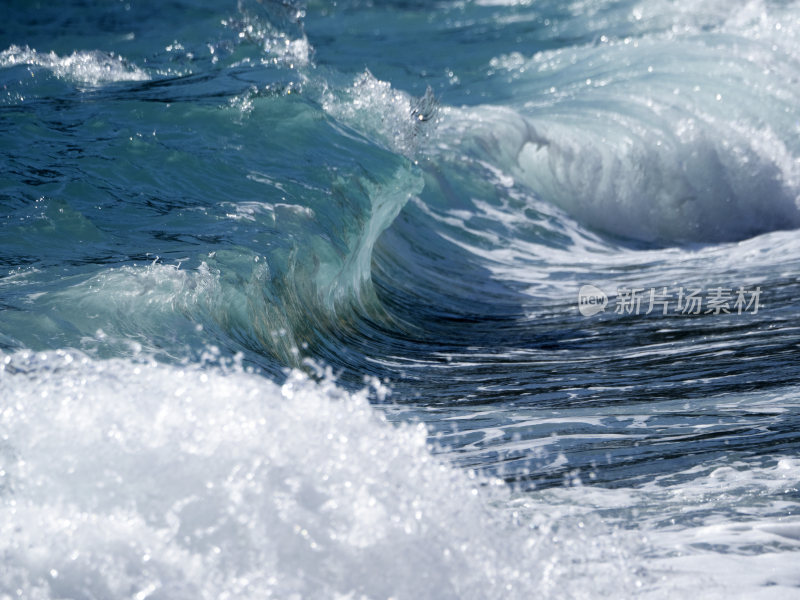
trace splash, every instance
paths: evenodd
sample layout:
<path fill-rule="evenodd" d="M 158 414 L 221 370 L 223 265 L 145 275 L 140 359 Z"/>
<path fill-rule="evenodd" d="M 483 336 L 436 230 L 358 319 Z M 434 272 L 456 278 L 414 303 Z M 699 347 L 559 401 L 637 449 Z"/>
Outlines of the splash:
<path fill-rule="evenodd" d="M 57 77 L 91 85 L 125 81 L 142 81 L 149 80 L 150 76 L 141 68 L 131 65 L 119 56 L 99 51 L 76 51 L 67 56 L 60 56 L 53 52 L 45 53 L 30 48 L 13 45 L 0 53 L 0 67 L 6 68 L 18 65 L 26 65 L 38 67 L 49 70 Z"/>
<path fill-rule="evenodd" d="M 591 586 L 580 577 L 604 572 L 605 583 L 617 589 L 629 579 L 621 548 L 599 542 L 601 528 L 588 527 L 564 544 L 552 543 L 559 519 L 543 516 L 534 522 L 518 522 L 507 507 L 511 495 L 502 483 L 462 471 L 431 454 L 424 425 L 392 425 L 369 405 L 365 392 L 346 393 L 328 377 L 316 383 L 293 371 L 281 387 L 239 366 L 167 366 L 144 360 L 93 361 L 76 352 L 35 353 L 0 356 L 0 498 L 6 518 L 0 523 L 1 592 L 28 598 L 228 598 L 309 597 L 481 598 L 582 597 Z"/>
<path fill-rule="evenodd" d="M 593 37 L 591 42 L 538 52 L 528 58 L 517 51 L 492 58 L 486 74 L 508 87 L 513 102 L 507 107 L 486 106 L 450 112 L 455 123 L 443 128 L 484 158 L 589 227 L 626 238 L 659 243 L 737 241 L 770 231 L 800 228 L 800 140 L 796 126 L 797 62 L 800 27 L 790 7 L 750 2 L 733 11 L 714 4 L 691 18 L 681 3 L 629 4 L 605 8 L 612 14 L 622 12 L 614 18 L 592 11 L 579 22 Z"/>

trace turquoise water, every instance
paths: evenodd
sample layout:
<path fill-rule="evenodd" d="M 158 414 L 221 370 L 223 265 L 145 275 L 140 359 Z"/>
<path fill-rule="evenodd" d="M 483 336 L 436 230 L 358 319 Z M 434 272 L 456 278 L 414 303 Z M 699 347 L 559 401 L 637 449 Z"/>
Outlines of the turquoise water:
<path fill-rule="evenodd" d="M 0 508 L 0 592 L 7 598 L 391 598 L 800 597 L 800 433 L 798 293 L 800 206 L 800 6 L 793 2 L 555 2 L 481 0 L 462 2 L 170 2 L 73 2 L 59 6 L 11 1 L 0 29 Z"/>

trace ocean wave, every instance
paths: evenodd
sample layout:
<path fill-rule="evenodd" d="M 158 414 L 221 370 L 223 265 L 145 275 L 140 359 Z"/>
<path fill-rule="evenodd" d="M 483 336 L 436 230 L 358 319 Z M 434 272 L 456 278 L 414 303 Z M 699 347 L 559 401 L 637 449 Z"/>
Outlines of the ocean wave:
<path fill-rule="evenodd" d="M 469 598 L 589 597 L 588 589 L 633 589 L 635 576 L 629 571 L 622 538 L 604 530 L 601 522 L 581 519 L 581 529 L 558 513 L 527 522 L 514 518 L 509 491 L 502 483 L 460 470 L 431 454 L 424 425 L 392 425 L 368 403 L 366 393 L 345 393 L 328 377 L 317 384 L 295 371 L 281 387 L 238 366 L 165 366 L 144 359 L 96 361 L 74 352 L 0 354 L 0 387 L 4 414 L 0 428 L 0 499 L 6 517 L 0 527 L 4 567 L 0 574 L 0 591 L 32 598 L 203 598 L 330 597 Z M 548 536 L 569 530 L 574 537 L 564 546 Z M 593 586 L 578 581 L 596 575 Z"/>
<path fill-rule="evenodd" d="M 492 58 L 487 74 L 506 85 L 511 101 L 506 105 L 451 110 L 441 129 L 533 190 L 542 199 L 554 203 L 591 228 L 632 239 L 660 243 L 713 242 L 739 240 L 773 230 L 800 228 L 800 138 L 795 124 L 800 26 L 790 7 L 746 3 L 732 16 L 710 9 L 707 14 L 683 14 L 682 5 L 632 6 L 632 20 L 610 19 L 628 26 L 599 35 L 593 42 L 538 52 L 528 58 L 518 52 Z M 609 15 L 592 13 L 583 19 L 585 27 L 601 30 Z"/>
<path fill-rule="evenodd" d="M 0 199 L 0 536 L 0 596 L 35 598 L 405 598 L 786 597 L 798 588 L 798 326 L 797 156 L 798 2 L 780 0 L 651 0 L 469 0 L 456 2 L 243 0 L 225 7 L 197 0 L 161 5 L 78 1 L 50 7 L 12 1 L 10 25 L 1 32 L 5 61 L 27 59 L 1 68 L 4 175 Z M 67 62 L 72 54 L 91 65 L 146 73 L 151 81 L 108 85 Z M 606 311 L 585 317 L 577 295 L 589 283 L 609 299 Z M 732 305 L 739 288 L 762 300 L 742 315 Z M 702 305 L 686 311 L 689 290 Z"/>
<path fill-rule="evenodd" d="M 7 68 L 19 65 L 27 65 L 47 69 L 57 77 L 94 86 L 98 84 L 126 81 L 145 81 L 150 79 L 149 73 L 136 66 L 131 65 L 120 56 L 99 51 L 76 51 L 67 56 L 60 56 L 53 52 L 40 52 L 27 46 L 23 47 L 13 45 L 0 53 L 0 68 Z"/>

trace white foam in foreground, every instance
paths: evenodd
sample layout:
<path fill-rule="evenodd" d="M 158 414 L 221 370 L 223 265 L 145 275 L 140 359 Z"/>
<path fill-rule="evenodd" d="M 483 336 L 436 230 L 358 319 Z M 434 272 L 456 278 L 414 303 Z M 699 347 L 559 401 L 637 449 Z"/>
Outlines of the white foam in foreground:
<path fill-rule="evenodd" d="M 183 367 L 125 360 L 95 361 L 77 353 L 55 352 L 44 354 L 0 355 L 0 598 L 142 599 L 273 598 L 473 598 L 591 597 L 614 590 L 626 596 L 635 583 L 615 536 L 588 520 L 573 530 L 558 524 L 559 510 L 546 511 L 535 519 L 515 517 L 506 486 L 471 476 L 430 454 L 423 426 L 392 426 L 359 394 L 346 393 L 328 380 L 318 384 L 295 372 L 283 387 L 240 368 Z"/>

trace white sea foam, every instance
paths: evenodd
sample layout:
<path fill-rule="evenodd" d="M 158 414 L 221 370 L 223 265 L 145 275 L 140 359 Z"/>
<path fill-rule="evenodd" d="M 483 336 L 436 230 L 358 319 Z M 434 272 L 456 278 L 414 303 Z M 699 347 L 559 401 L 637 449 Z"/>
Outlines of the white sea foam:
<path fill-rule="evenodd" d="M 519 507 L 521 511 L 540 512 L 548 507 L 569 505 L 588 514 L 598 511 L 635 526 L 647 548 L 648 557 L 643 566 L 653 578 L 648 582 L 644 582 L 636 596 L 651 599 L 687 597 L 698 594 L 708 599 L 757 598 L 780 599 L 794 597 L 800 584 L 800 523 L 792 497 L 800 485 L 800 463 L 795 457 L 776 457 L 772 464 L 755 465 L 735 460 L 723 466 L 703 465 L 680 472 L 658 477 L 652 482 L 637 488 L 606 489 L 598 487 L 584 487 L 576 494 L 574 488 L 553 489 L 534 494 Z M 782 493 L 787 500 L 779 500 Z"/>
<path fill-rule="evenodd" d="M 167 366 L 145 361 L 95 361 L 74 352 L 0 354 L 0 501 L 5 517 L 0 523 L 0 595 L 29 598 L 348 598 L 469 598 L 592 597 L 597 590 L 623 590 L 634 581 L 619 537 L 595 520 L 571 527 L 564 519 L 565 511 L 545 512 L 530 521 L 513 517 L 505 485 L 458 470 L 430 453 L 423 425 L 390 426 L 361 393 L 346 393 L 328 379 L 316 384 L 295 371 L 282 387 L 238 367 Z"/>
<path fill-rule="evenodd" d="M 6 516 L 0 523 L 0 595 L 38 599 L 59 598 L 310 598 L 523 598 L 668 597 L 702 589 L 704 597 L 782 598 L 800 583 L 795 567 L 800 548 L 797 519 L 779 517 L 790 505 L 779 501 L 780 492 L 798 488 L 800 465 L 789 457 L 763 467 L 736 461 L 663 476 L 640 488 L 564 487 L 513 495 L 502 483 L 455 468 L 431 452 L 423 425 L 392 425 L 369 404 L 364 393 L 346 393 L 328 377 L 317 383 L 294 371 L 282 387 L 239 366 L 165 365 L 143 360 L 94 360 L 74 352 L 0 354 L 0 503 Z"/>
<path fill-rule="evenodd" d="M 709 245 L 643 249 L 633 252 L 610 241 L 600 239 L 555 207 L 549 207 L 518 189 L 506 192 L 525 202 L 539 215 L 538 220 L 529 217 L 521 218 L 517 207 L 509 202 L 499 206 L 481 200 L 473 200 L 474 212 L 450 210 L 442 214 L 417 201 L 417 206 L 443 227 L 448 226 L 455 232 L 446 238 L 473 255 L 500 280 L 525 284 L 531 296 L 547 300 L 566 299 L 573 301 L 582 282 L 593 282 L 612 293 L 620 287 L 648 289 L 661 286 L 729 287 L 765 285 L 767 273 L 794 273 L 800 264 L 798 257 L 800 241 L 794 231 L 775 231 L 737 242 Z M 554 244 L 537 232 L 544 228 L 558 232 L 567 244 Z M 488 219 L 499 225 L 493 231 L 480 225 Z"/>
<path fill-rule="evenodd" d="M 76 51 L 67 56 L 60 56 L 53 52 L 40 52 L 27 46 L 23 47 L 13 45 L 0 53 L 0 67 L 6 68 L 18 65 L 28 65 L 47 69 L 54 73 L 57 77 L 91 85 L 123 81 L 142 81 L 150 79 L 149 75 L 139 67 L 131 65 L 119 56 L 98 51 Z"/>
<path fill-rule="evenodd" d="M 184 367 L 123 360 L 95 361 L 70 351 L 41 354 L 21 353 L 0 359 L 0 499 L 9 518 L 0 527 L 5 569 L 0 575 L 0 591 L 35 598 L 145 598 L 288 597 L 292 592 L 311 598 L 353 594 L 371 598 L 596 597 L 606 593 L 658 598 L 685 594 L 701 585 L 706 597 L 781 598 L 796 584 L 797 523 L 777 516 L 791 507 L 774 502 L 776 492 L 798 486 L 798 461 L 786 458 L 767 468 L 734 462 L 662 478 L 640 489 L 562 488 L 514 497 L 502 486 L 468 476 L 430 453 L 423 428 L 390 426 L 359 394 L 347 394 L 327 380 L 317 385 L 297 373 L 282 387 L 240 368 Z M 127 315 L 140 304 L 139 319 L 197 293 L 199 281 L 173 267 L 154 265 L 140 272 L 111 272 L 103 283 L 105 303 L 113 299 Z M 731 409 L 787 407 L 787 398 L 726 403 Z M 603 512 L 647 541 L 637 550 L 627 536 L 600 520 Z M 544 452 L 552 437 L 518 442 L 524 450 L 539 442 Z M 108 292 L 139 282 L 126 296 Z M 744 519 L 738 522 L 728 515 L 738 505 Z M 746 555 L 756 546 L 763 547 L 755 559 Z M 671 515 L 679 521 L 673 527 L 662 525 Z M 634 551 L 648 559 L 629 560 Z"/>
<path fill-rule="evenodd" d="M 325 111 L 338 120 L 379 142 L 394 151 L 407 155 L 414 155 L 420 144 L 420 139 L 428 135 L 429 124 L 428 120 L 433 117 L 437 107 L 435 99 L 430 91 L 420 99 L 416 99 L 405 92 L 392 87 L 390 83 L 376 78 L 368 70 L 355 77 L 351 85 L 341 90 L 335 90 L 325 87 L 321 93 L 321 103 Z"/>
<path fill-rule="evenodd" d="M 589 227 L 640 240 L 670 242 L 712 242 L 738 240 L 771 230 L 800 228 L 800 146 L 796 109 L 800 28 L 794 7 L 744 1 L 734 8 L 715 4 L 696 15 L 696 4 L 671 3 L 625 4 L 607 10 L 631 10 L 631 18 L 614 17 L 619 29 L 608 29 L 608 18 L 593 12 L 575 20 L 598 35 L 593 43 L 543 51 L 527 57 L 518 52 L 492 58 L 487 72 L 507 87 L 512 100 L 506 108 L 489 106 L 451 112 L 443 130 L 456 139 L 476 139 L 475 149 L 508 175 L 530 187 L 540 197 L 559 206 Z"/>

